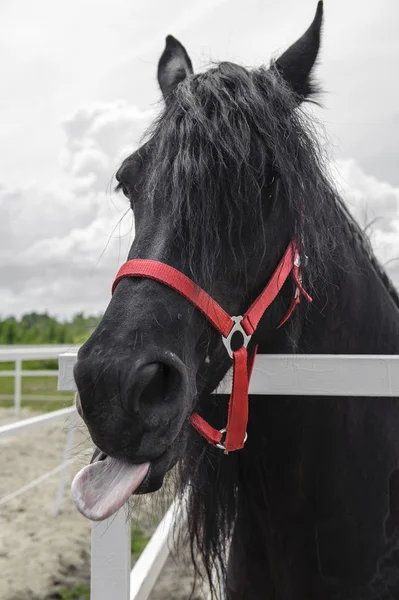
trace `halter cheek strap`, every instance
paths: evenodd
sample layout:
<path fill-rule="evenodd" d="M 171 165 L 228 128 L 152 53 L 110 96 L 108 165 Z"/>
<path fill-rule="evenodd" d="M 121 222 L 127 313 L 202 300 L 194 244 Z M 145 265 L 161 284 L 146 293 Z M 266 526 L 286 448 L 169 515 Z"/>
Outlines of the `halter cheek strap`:
<path fill-rule="evenodd" d="M 144 277 L 163 283 L 176 291 L 197 307 L 220 333 L 224 344 L 233 364 L 233 384 L 229 404 L 226 429 L 218 430 L 209 425 L 199 414 L 192 414 L 191 423 L 207 441 L 228 453 L 243 448 L 247 437 L 246 429 L 248 420 L 248 393 L 249 383 L 257 351 L 257 347 L 248 352 L 247 347 L 264 313 L 277 296 L 288 277 L 292 274 L 296 287 L 295 296 L 285 316 L 278 327 L 280 327 L 288 320 L 303 295 L 308 302 L 313 301 L 303 288 L 300 270 L 300 257 L 296 243 L 292 240 L 267 285 L 243 316 L 230 316 L 216 301 L 184 274 L 168 265 L 157 261 L 137 259 L 126 262 L 119 270 L 112 287 L 112 294 L 121 279 L 128 277 Z M 243 339 L 242 346 L 237 350 L 232 350 L 231 341 L 236 331 L 241 332 Z"/>

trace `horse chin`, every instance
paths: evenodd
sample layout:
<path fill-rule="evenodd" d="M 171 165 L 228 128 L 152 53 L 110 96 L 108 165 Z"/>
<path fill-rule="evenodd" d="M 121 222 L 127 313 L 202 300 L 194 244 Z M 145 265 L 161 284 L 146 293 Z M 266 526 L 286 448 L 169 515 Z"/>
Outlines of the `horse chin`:
<path fill-rule="evenodd" d="M 175 444 L 173 444 L 160 456 L 151 462 L 148 472 L 145 478 L 138 488 L 135 491 L 133 495 L 141 495 L 158 491 L 162 487 L 166 473 L 172 469 L 176 464 L 180 457 L 178 453 L 175 449 Z"/>

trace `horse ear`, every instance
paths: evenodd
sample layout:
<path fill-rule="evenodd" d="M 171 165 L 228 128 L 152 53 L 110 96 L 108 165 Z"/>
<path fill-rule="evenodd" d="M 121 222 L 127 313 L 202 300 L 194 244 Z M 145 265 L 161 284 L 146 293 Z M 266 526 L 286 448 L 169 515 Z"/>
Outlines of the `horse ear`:
<path fill-rule="evenodd" d="M 298 95 L 304 98 L 311 94 L 313 90 L 312 84 L 310 76 L 318 54 L 320 43 L 320 38 L 323 16 L 323 3 L 322 0 L 318 2 L 316 13 L 313 22 L 303 36 L 298 40 L 275 62 L 275 66 L 280 72 L 286 81 Z"/>
<path fill-rule="evenodd" d="M 159 61 L 158 68 L 158 81 L 163 95 L 166 100 L 180 82 L 184 80 L 186 76 L 193 73 L 193 69 L 191 61 L 185 49 L 181 43 L 171 35 L 166 37 L 166 47 Z"/>

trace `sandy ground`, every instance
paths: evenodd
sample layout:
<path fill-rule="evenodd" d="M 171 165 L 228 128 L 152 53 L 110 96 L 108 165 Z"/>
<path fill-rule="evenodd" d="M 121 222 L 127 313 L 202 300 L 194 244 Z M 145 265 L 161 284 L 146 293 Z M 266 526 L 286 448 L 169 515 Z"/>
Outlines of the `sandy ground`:
<path fill-rule="evenodd" d="M 55 516 L 54 509 L 60 476 L 55 475 L 31 490 L 0 506 L 0 600 L 47 600 L 61 598 L 60 590 L 90 583 L 90 523 L 76 511 L 71 501 L 69 491 L 70 482 L 77 471 L 86 464 L 92 450 L 86 432 L 82 429 L 75 434 L 73 450 L 71 454 L 75 459 L 69 470 L 61 514 Z M 47 426 L 0 441 L 0 499 L 58 466 L 62 461 L 69 422 Z M 192 572 L 181 564 L 188 561 L 178 560 L 178 567 L 170 557 L 150 597 L 151 600 L 188 600 L 192 587 Z M 140 511 L 133 514 L 134 520 L 147 535 L 155 528 L 154 509 L 150 501 L 146 506 L 141 506 Z M 0 425 L 13 421 L 12 409 L 0 409 Z M 203 593 L 195 593 L 193 599 L 201 600 L 205 597 Z M 35 413 L 24 410 L 20 418 L 25 418 Z M 72 596 L 78 600 L 79 596 Z"/>

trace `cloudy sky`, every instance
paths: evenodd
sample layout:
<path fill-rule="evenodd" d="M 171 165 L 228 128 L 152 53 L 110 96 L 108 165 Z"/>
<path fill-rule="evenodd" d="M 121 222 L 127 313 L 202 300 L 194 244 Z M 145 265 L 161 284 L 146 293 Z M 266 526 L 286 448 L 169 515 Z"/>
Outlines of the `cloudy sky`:
<path fill-rule="evenodd" d="M 107 306 L 112 278 L 125 257 L 132 234 L 132 220 L 124 200 L 111 194 L 111 180 L 120 160 L 134 148 L 157 107 L 160 98 L 155 76 L 157 63 L 167 34 L 173 34 L 186 45 L 196 69 L 204 68 L 211 60 L 232 60 L 248 66 L 266 62 L 302 34 L 313 18 L 316 0 L 145 0 L 58 0 L 0 0 L 0 67 L 2 90 L 0 97 L 0 316 L 34 310 L 65 316 L 81 310 L 97 314 Z M 340 187 L 361 223 L 375 218 L 372 235 L 377 253 L 399 286 L 399 261 L 391 260 L 399 256 L 399 85 L 398 80 L 399 38 L 397 34 L 398 0 L 325 0 L 324 41 L 317 73 L 325 92 L 323 109 L 316 112 L 326 124 Z"/>

